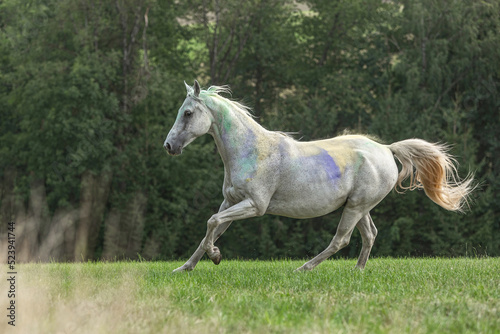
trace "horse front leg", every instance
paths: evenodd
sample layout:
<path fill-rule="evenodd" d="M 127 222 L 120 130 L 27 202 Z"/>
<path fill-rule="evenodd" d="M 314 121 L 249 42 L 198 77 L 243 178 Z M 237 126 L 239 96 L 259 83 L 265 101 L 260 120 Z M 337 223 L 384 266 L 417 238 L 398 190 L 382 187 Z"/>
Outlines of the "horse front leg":
<path fill-rule="evenodd" d="M 222 225 L 231 221 L 244 219 L 254 217 L 259 215 L 259 210 L 251 199 L 246 199 L 233 206 L 230 207 L 225 210 L 213 215 L 207 222 L 207 230 L 206 235 L 202 243 L 202 247 L 205 251 L 210 259 L 217 265 L 220 263 L 222 257 L 218 247 L 214 247 L 214 235 L 216 230 Z"/>
<path fill-rule="evenodd" d="M 174 272 L 192 271 L 201 259 L 205 253 L 203 247 L 205 239 L 203 239 L 200 244 L 196 250 L 186 263 L 180 267 L 172 271 Z M 226 231 L 232 222 L 233 221 L 229 221 L 218 226 L 215 232 L 215 241 Z"/>
<path fill-rule="evenodd" d="M 201 259 L 205 253 L 204 248 L 203 250 L 204 238 L 196 250 L 186 263 L 172 272 L 192 271 Z M 218 226 L 215 232 L 215 241 L 225 232 L 232 222 L 233 221 L 229 221 L 225 223 Z M 222 212 L 231 206 L 225 199 L 220 207 L 218 212 Z"/>

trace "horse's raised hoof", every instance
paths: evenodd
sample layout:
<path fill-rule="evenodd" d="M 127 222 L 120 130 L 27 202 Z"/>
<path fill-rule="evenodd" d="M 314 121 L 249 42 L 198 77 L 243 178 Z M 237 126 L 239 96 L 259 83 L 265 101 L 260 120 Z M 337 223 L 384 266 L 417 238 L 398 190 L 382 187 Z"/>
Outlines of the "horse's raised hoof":
<path fill-rule="evenodd" d="M 218 248 L 219 247 L 213 247 L 212 251 L 213 251 L 209 256 L 211 260 L 212 260 L 215 265 L 217 265 L 221 262 L 222 256 Z"/>

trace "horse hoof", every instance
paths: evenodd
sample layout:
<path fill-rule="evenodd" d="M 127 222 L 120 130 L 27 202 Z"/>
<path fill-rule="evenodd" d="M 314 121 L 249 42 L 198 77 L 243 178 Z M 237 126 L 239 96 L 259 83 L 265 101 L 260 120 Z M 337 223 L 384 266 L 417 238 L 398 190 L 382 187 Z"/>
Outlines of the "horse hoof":
<path fill-rule="evenodd" d="M 311 267 L 308 266 L 304 265 L 294 270 L 294 272 L 300 272 L 311 271 L 315 268 Z"/>
<path fill-rule="evenodd" d="M 213 252 L 210 256 L 211 259 L 215 265 L 217 265 L 221 262 L 222 256 L 218 248 L 219 247 L 215 247 L 211 250 L 213 250 Z"/>
<path fill-rule="evenodd" d="M 185 267 L 184 265 L 172 271 L 172 273 L 185 272 L 192 271 L 193 269 L 193 268 L 186 266 Z"/>

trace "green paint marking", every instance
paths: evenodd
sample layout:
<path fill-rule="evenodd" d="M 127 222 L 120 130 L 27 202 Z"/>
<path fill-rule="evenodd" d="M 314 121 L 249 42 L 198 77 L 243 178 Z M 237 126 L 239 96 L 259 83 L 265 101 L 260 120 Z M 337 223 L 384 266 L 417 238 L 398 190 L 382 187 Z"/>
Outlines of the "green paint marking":
<path fill-rule="evenodd" d="M 215 119 L 221 130 L 221 138 L 225 145 L 232 149 L 238 148 L 241 155 L 239 158 L 239 168 L 238 177 L 243 179 L 249 182 L 254 175 L 258 155 L 255 151 L 256 136 L 250 129 L 245 133 L 243 138 L 232 138 L 231 131 L 235 130 L 233 123 L 233 116 L 231 112 L 230 105 L 223 100 L 218 98 L 214 95 L 210 95 L 210 91 L 206 93 L 202 93 L 201 97 L 206 106 L 215 112 Z"/>

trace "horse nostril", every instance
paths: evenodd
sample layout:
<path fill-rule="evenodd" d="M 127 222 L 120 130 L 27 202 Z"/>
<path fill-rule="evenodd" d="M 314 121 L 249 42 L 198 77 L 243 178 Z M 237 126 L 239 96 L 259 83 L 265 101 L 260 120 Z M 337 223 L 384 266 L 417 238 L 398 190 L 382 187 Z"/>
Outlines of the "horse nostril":
<path fill-rule="evenodd" d="M 169 153 L 171 150 L 171 145 L 167 142 L 165 146 L 165 148 Z"/>

